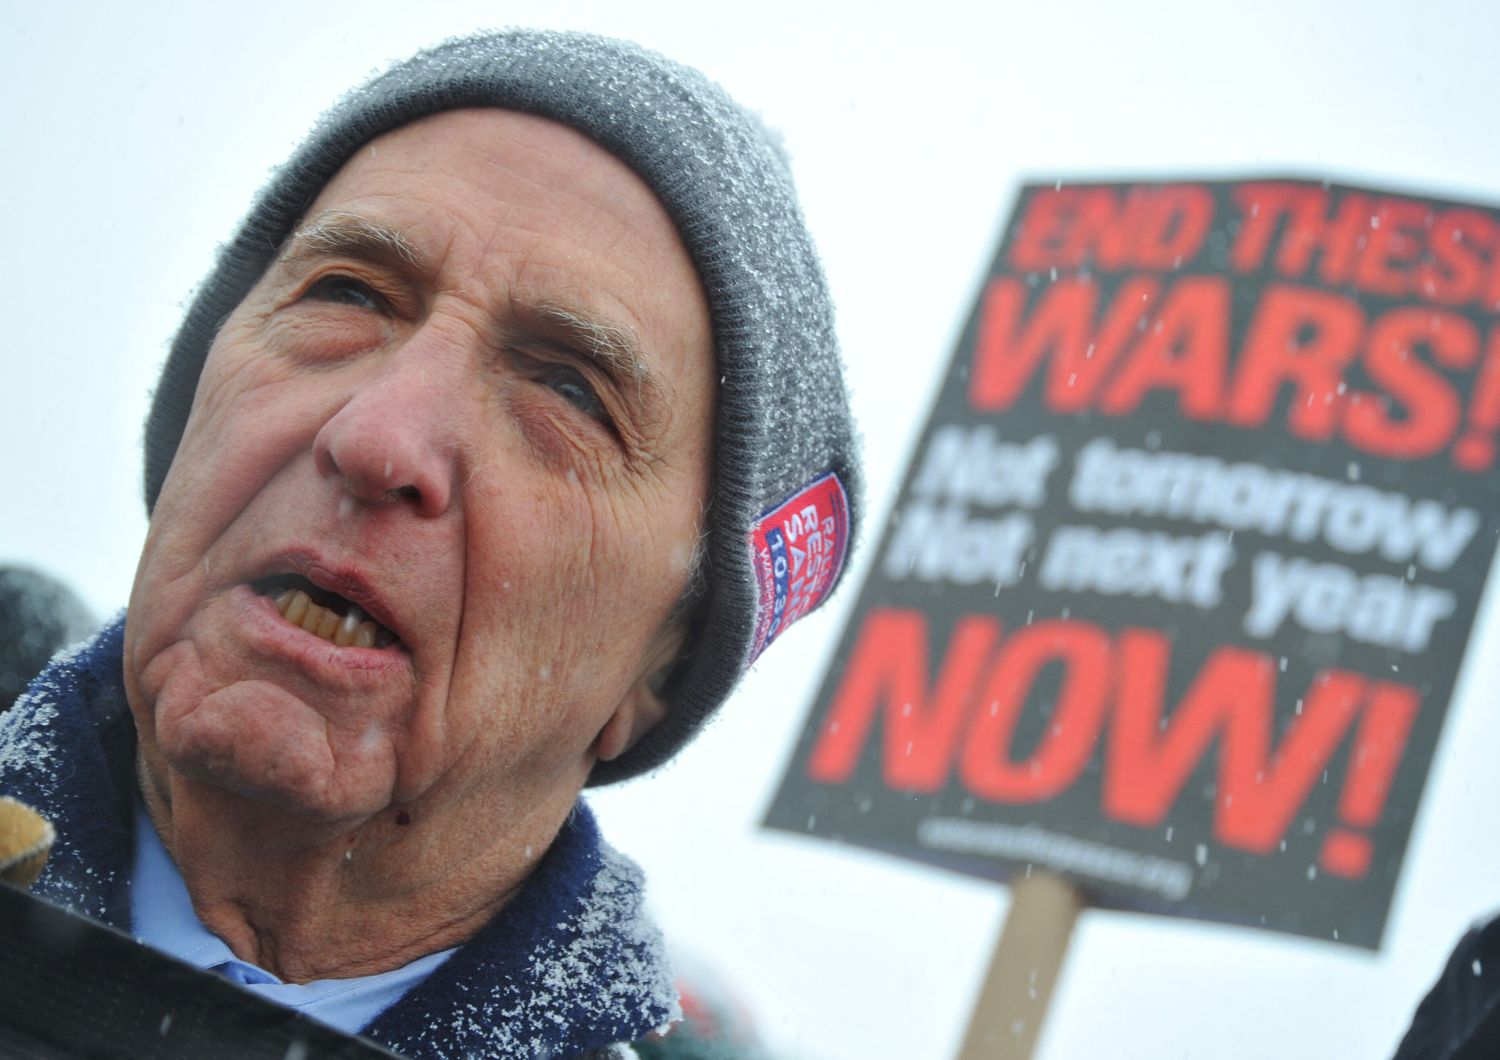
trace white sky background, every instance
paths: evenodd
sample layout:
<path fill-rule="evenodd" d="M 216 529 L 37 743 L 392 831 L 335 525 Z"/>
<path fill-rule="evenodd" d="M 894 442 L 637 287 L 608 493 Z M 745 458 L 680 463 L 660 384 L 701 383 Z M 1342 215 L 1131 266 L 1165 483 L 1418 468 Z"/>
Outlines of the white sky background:
<path fill-rule="evenodd" d="M 812 13 L 764 0 L 720 12 L 704 3 L 306 4 L 269 0 L 240 4 L 13 3 L 0 8 L 7 57 L 0 67 L 0 301 L 5 412 L 0 417 L 0 559 L 29 561 L 72 582 L 101 616 L 124 605 L 145 526 L 140 494 L 140 434 L 148 392 L 187 295 L 263 180 L 333 97 L 387 62 L 456 32 L 509 23 L 584 28 L 632 37 L 705 70 L 783 130 L 838 305 L 858 417 L 866 431 L 872 540 L 1021 180 L 1291 173 L 1500 202 L 1500 138 L 1495 135 L 1500 4 L 1262 1 L 1216 15 L 1204 3 L 826 4 Z M 953 1053 L 1008 900 L 1004 889 L 818 841 L 758 829 L 854 592 L 777 643 L 707 735 L 662 774 L 595 799 L 613 842 L 646 864 L 658 917 L 676 943 L 719 968 L 755 1011 L 768 1041 L 787 1055 L 826 1060 L 945 1057 Z M 1463 927 L 1500 904 L 1499 743 L 1500 628 L 1492 599 L 1481 612 L 1399 887 L 1382 954 L 1191 922 L 1089 912 L 1076 931 L 1039 1057 L 1266 1058 L 1387 1056 Z"/>

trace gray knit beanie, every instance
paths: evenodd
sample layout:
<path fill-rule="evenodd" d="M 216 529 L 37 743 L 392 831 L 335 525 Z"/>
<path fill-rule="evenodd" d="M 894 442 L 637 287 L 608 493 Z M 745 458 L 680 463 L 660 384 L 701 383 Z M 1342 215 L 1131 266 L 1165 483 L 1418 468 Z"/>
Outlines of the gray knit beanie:
<path fill-rule="evenodd" d="M 702 75 L 632 44 L 585 34 L 516 30 L 457 39 L 403 62 L 338 102 L 262 192 L 198 293 L 176 338 L 154 396 L 145 436 L 145 496 L 152 509 L 182 436 L 202 366 L 218 328 L 259 279 L 319 191 L 360 146 L 400 126 L 441 110 L 488 105 L 542 116 L 577 129 L 630 166 L 665 204 L 695 264 L 710 306 L 719 375 L 713 493 L 708 518 L 705 595 L 697 605 L 685 655 L 664 688 L 669 715 L 619 760 L 598 764 L 590 783 L 611 783 L 657 767 L 684 745 L 724 700 L 757 655 L 790 623 L 823 601 L 841 575 L 861 510 L 861 473 L 826 284 L 798 205 L 784 157 L 763 126 Z"/>

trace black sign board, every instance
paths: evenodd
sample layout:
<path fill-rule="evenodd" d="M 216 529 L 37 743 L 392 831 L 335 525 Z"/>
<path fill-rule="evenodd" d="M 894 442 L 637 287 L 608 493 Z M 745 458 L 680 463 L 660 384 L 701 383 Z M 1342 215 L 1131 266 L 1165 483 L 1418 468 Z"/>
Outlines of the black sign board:
<path fill-rule="evenodd" d="M 10 1060 L 133 1060 L 146 1057 L 164 1060 L 401 1060 L 397 1055 L 368 1039 L 347 1035 L 291 1009 L 278 1005 L 221 977 L 171 958 L 104 924 L 80 916 L 4 883 L 0 883 L 0 1034 L 0 1056 Z"/>
<path fill-rule="evenodd" d="M 1271 180 L 1026 186 L 958 346 L 853 613 L 767 820 L 768 826 L 872 847 L 1001 881 L 1032 864 L 1074 879 L 1097 905 L 1230 921 L 1375 949 L 1499 532 L 1496 449 L 1500 420 L 1500 210 L 1315 181 Z"/>

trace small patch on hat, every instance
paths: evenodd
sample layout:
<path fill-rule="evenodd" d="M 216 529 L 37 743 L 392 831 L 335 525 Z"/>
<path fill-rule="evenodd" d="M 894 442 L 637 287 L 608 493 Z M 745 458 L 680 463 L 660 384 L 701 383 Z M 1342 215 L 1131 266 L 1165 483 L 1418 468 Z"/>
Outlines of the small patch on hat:
<path fill-rule="evenodd" d="M 829 471 L 763 514 L 751 527 L 750 542 L 759 595 L 751 660 L 757 658 L 787 627 L 822 603 L 838 578 L 845 559 L 849 535 L 849 508 L 846 492 L 836 473 Z"/>

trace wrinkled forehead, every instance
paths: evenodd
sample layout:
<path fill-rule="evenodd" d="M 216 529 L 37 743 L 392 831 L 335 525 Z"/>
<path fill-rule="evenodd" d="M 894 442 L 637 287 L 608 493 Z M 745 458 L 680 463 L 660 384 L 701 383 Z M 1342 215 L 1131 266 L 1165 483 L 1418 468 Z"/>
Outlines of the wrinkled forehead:
<path fill-rule="evenodd" d="M 489 170 L 495 181 L 532 181 L 544 187 L 572 189 L 578 207 L 604 207 L 641 225 L 657 224 L 671 231 L 678 247 L 684 247 L 673 221 L 653 188 L 622 160 L 583 133 L 566 124 L 529 113 L 494 107 L 466 107 L 432 113 L 384 132 L 355 150 L 320 188 L 302 219 L 317 212 L 318 204 L 339 193 L 355 173 L 362 175 L 375 164 L 383 165 L 392 195 L 420 195 L 427 184 L 440 183 L 456 169 Z"/>

